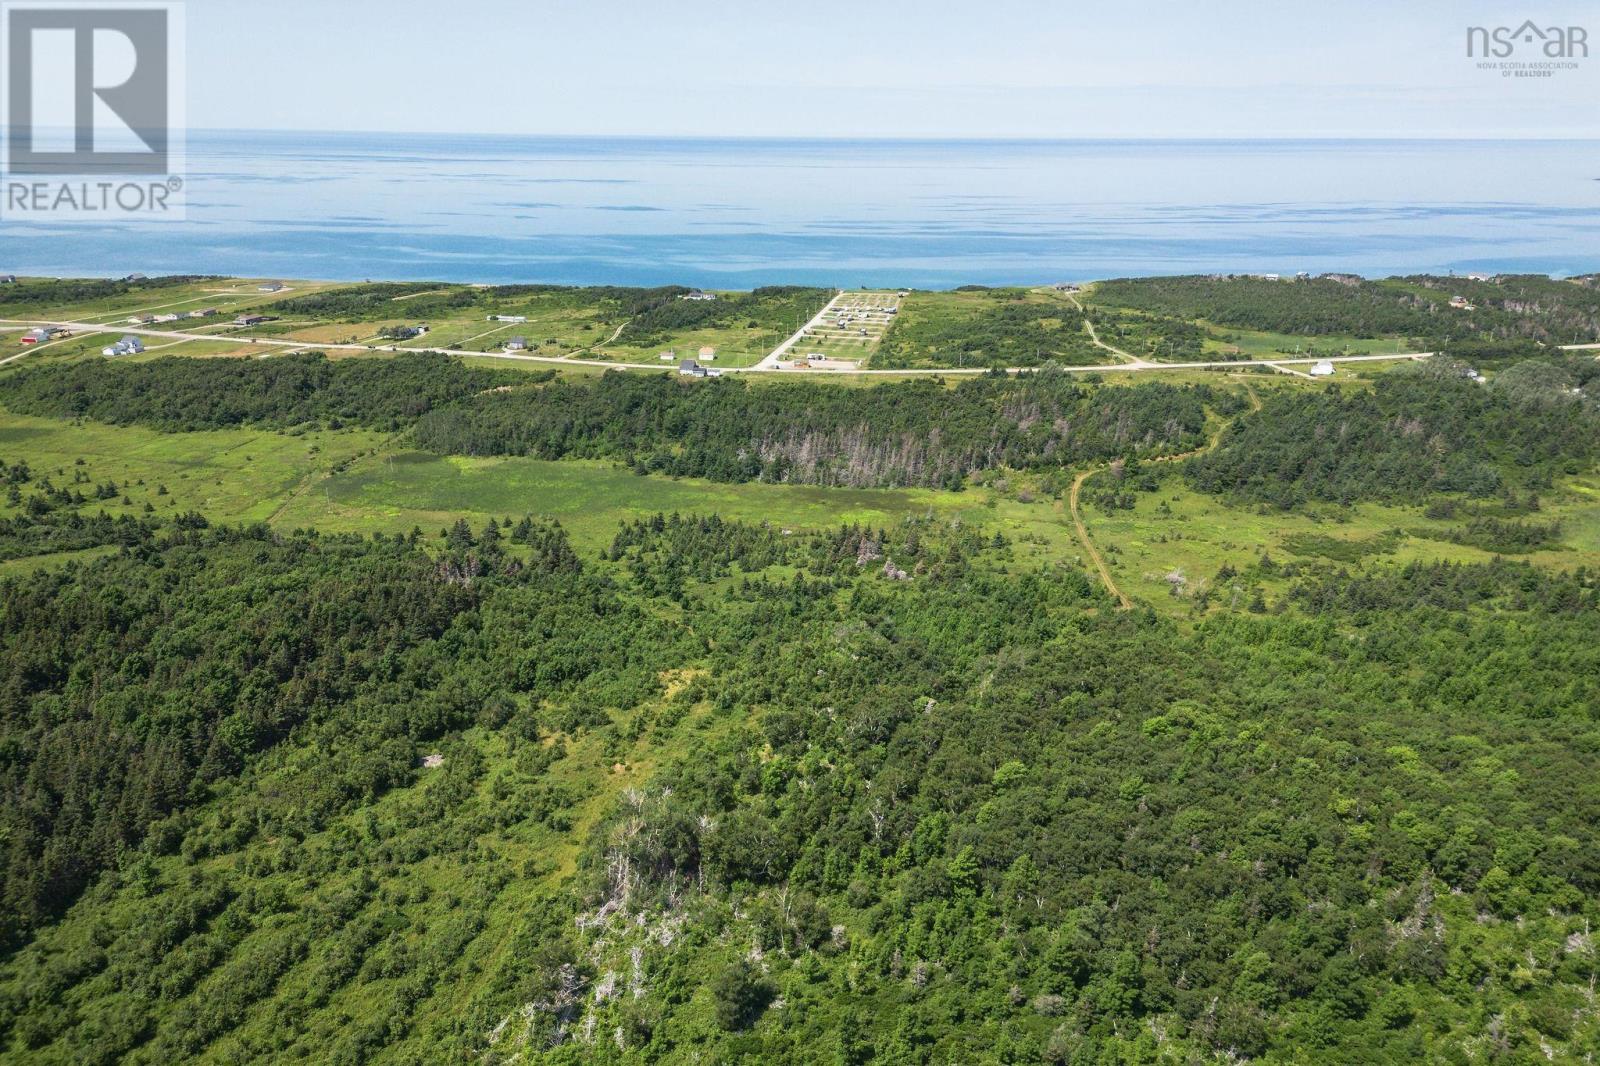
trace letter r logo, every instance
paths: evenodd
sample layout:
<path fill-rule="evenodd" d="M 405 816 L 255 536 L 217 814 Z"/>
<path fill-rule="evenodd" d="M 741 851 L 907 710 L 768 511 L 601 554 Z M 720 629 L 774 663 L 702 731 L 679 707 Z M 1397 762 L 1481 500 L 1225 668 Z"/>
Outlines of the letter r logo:
<path fill-rule="evenodd" d="M 52 175 L 166 174 L 170 166 L 172 41 L 168 11 L 161 8 L 60 6 L 9 4 L 4 8 L 6 34 L 5 71 L 8 172 L 13 174 Z"/>

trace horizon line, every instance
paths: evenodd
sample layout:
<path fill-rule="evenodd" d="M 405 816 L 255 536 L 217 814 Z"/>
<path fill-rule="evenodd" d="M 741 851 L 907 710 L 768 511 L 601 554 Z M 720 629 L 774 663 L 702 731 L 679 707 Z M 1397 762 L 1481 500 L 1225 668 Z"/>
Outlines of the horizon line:
<path fill-rule="evenodd" d="M 817 142 L 1014 144 L 1115 143 L 1201 143 L 1278 142 L 1286 143 L 1417 142 L 1490 143 L 1518 142 L 1600 143 L 1600 133 L 1577 135 L 1348 134 L 1344 135 L 1253 134 L 1106 136 L 998 136 L 861 134 L 834 136 L 818 134 L 682 133 L 579 133 L 454 130 L 190 126 L 187 134 L 287 134 L 502 138 L 509 139 L 669 141 Z M 8 129 L 0 123 L 0 135 Z"/>

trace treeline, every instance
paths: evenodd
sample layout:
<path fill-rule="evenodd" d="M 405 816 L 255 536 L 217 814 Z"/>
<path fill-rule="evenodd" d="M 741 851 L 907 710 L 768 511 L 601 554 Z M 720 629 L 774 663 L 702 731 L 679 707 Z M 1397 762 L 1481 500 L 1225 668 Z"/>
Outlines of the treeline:
<path fill-rule="evenodd" d="M 1570 367 L 1540 363 L 1525 373 L 1513 366 L 1487 387 L 1465 377 L 1459 365 L 1438 361 L 1385 374 L 1371 389 L 1350 393 L 1336 386 L 1322 392 L 1285 392 L 1270 397 L 1261 412 L 1235 422 L 1215 450 L 1186 464 L 1191 483 L 1204 491 L 1244 498 L 1287 508 L 1309 501 L 1349 503 L 1359 500 L 1420 501 L 1439 491 L 1488 498 L 1510 487 L 1544 489 L 1561 473 L 1577 473 L 1600 456 L 1600 409 L 1576 382 L 1591 371 L 1574 360 Z"/>
<path fill-rule="evenodd" d="M 1580 567 L 1576 572 L 1555 573 L 1523 562 L 1496 559 L 1484 564 L 1434 563 L 1413 562 L 1400 567 L 1372 567 L 1354 574 L 1347 569 L 1324 569 L 1300 578 L 1291 586 L 1290 600 L 1311 613 L 1346 612 L 1375 616 L 1388 612 L 1426 608 L 1452 612 L 1491 607 L 1515 611 L 1582 616 L 1600 611 L 1600 576 Z"/>
<path fill-rule="evenodd" d="M 1417 339 L 1434 346 L 1467 340 L 1532 340 L 1563 344 L 1600 340 L 1600 292 L 1593 287 L 1537 276 L 1506 276 L 1488 282 L 1432 277 L 1368 281 L 1346 276 L 1280 280 L 1253 277 L 1212 275 L 1112 280 L 1096 286 L 1090 298 L 1097 303 L 1186 319 L 1203 319 L 1218 325 L 1312 336 L 1347 334 L 1364 338 L 1387 336 Z M 1473 309 L 1450 307 L 1450 300 L 1460 295 Z"/>
<path fill-rule="evenodd" d="M 608 374 L 596 380 L 554 380 L 541 387 L 476 397 L 471 403 L 432 412 L 416 425 L 418 445 L 437 453 L 610 459 L 631 464 L 636 470 L 736 482 L 757 480 L 854 487 L 957 486 L 973 471 L 997 467 L 1036 468 L 1107 458 L 1183 451 L 1201 443 L 1210 389 L 1153 384 L 1127 388 L 1097 388 L 1074 383 L 1064 374 L 1043 372 L 1016 379 L 990 375 L 949 388 L 936 380 L 886 384 L 867 389 L 840 389 L 824 383 L 748 383 L 737 378 L 688 383 L 658 375 Z"/>
<path fill-rule="evenodd" d="M 424 317 L 472 306 L 483 299 L 480 291 L 465 287 L 441 286 L 423 283 L 369 283 L 361 285 L 342 287 L 319 293 L 291 296 L 272 305 L 275 313 L 345 319 L 360 319 L 406 315 Z"/>
<path fill-rule="evenodd" d="M 25 369 L 0 379 L 0 403 L 18 413 L 58 417 L 82 417 L 117 425 L 142 425 L 166 431 L 195 431 L 255 425 L 282 428 L 318 422 L 334 428 L 348 424 L 384 430 L 400 429 L 435 407 L 457 402 L 501 385 L 539 380 L 508 370 L 480 369 L 438 354 L 406 353 L 383 359 L 332 360 L 312 352 L 269 359 L 193 359 L 170 357 L 137 364 L 106 360 Z"/>
<path fill-rule="evenodd" d="M 208 276 L 192 275 L 173 275 L 135 281 L 117 280 L 59 280 L 25 281 L 12 285 L 0 286 L 0 312 L 30 313 L 42 305 L 62 305 L 104 300 L 146 291 L 153 292 L 212 279 Z"/>

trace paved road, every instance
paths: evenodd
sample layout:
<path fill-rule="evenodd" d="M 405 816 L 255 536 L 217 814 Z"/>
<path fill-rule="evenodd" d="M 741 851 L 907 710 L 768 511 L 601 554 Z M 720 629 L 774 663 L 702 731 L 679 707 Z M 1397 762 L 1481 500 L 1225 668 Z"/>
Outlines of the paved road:
<path fill-rule="evenodd" d="M 120 326 L 111 328 L 99 323 L 33 320 L 0 320 L 0 325 L 55 326 L 78 332 L 113 333 L 178 340 L 209 341 L 230 340 L 275 349 L 397 353 L 423 350 L 464 357 L 483 358 L 569 367 L 578 362 L 570 358 L 513 353 L 430 348 L 404 348 L 394 345 L 333 344 L 271 338 L 251 338 L 223 333 L 211 334 Z M 1132 373 L 1310 365 L 1320 362 L 1347 364 L 1427 359 L 1438 353 L 1420 352 L 1261 360 L 1201 361 L 1174 363 L 1137 362 L 1102 365 L 1061 367 L 1062 371 L 1074 373 Z M 975 376 L 990 373 L 985 368 L 867 369 L 848 371 L 779 369 L 774 360 L 788 347 L 782 346 L 759 365 L 745 368 L 727 367 L 725 373 L 779 373 L 787 375 L 812 374 L 816 375 L 841 374 L 886 377 L 945 376 Z M 661 371 L 660 365 L 582 359 L 581 365 L 605 369 Z M 1039 368 L 1005 368 L 1005 374 L 1031 373 Z M 1588 350 L 1600 345 L 1564 346 L 1562 350 Z M 792 345 L 805 333 L 803 328 L 785 345 Z"/>
<path fill-rule="evenodd" d="M 759 371 L 775 371 L 779 369 L 778 364 L 785 355 L 803 340 L 809 331 L 819 326 L 824 318 L 846 294 L 841 289 L 811 320 L 799 329 L 752 369 Z"/>

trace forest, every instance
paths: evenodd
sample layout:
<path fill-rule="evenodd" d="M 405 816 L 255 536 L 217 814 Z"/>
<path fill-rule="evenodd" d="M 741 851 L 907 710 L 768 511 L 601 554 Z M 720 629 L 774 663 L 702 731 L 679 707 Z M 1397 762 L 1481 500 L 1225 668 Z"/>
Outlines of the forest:
<path fill-rule="evenodd" d="M 1224 369 L 1120 385 L 1055 368 L 878 383 L 489 369 L 436 355 L 22 360 L 0 375 L 0 1064 L 188 1063 L 861 1066 L 1183 1066 L 1205 1063 L 1539 1066 L 1600 1056 L 1600 483 L 1600 361 L 1549 344 L 1584 329 L 1592 285 L 1508 278 L 1387 280 L 1158 279 L 1103 285 L 1087 306 L 1103 338 L 1140 358 L 1181 357 L 1206 339 L 1193 321 L 1334 337 L 1369 331 L 1427 337 L 1457 294 L 1488 311 L 1444 356 L 1317 381 Z M 736 300 L 682 301 L 665 289 L 590 291 L 649 330 L 758 313 Z M 421 285 L 367 286 L 301 296 L 331 315 L 388 319 L 394 298 L 462 300 Z M 527 286 L 467 291 L 472 301 L 568 299 L 572 290 Z M 981 307 L 1036 306 L 998 290 L 944 295 Z M 798 287 L 762 293 L 763 314 L 815 299 Z M 1002 314 L 1021 338 L 1052 327 L 1027 310 Z"/>
<path fill-rule="evenodd" d="M 1600 373 L 1593 360 L 1554 357 L 1549 361 L 1518 364 L 1484 386 L 1466 377 L 1460 364 L 1438 360 L 1388 374 L 1370 389 L 1288 394 L 1270 400 L 1262 412 L 1231 427 L 1216 450 L 1186 465 L 1188 479 L 1201 490 L 1291 508 L 1308 501 L 1348 503 L 1359 500 L 1420 501 L 1441 491 L 1482 498 L 1517 489 L 1548 490 L 1555 476 L 1590 468 L 1600 452 Z"/>
<path fill-rule="evenodd" d="M 103 560 L 0 590 L 5 735 L 7 959 L 0 967 L 0 1038 L 13 1061 L 674 1061 L 699 1053 L 727 1062 L 1166 1062 L 1212 1058 L 1389 1062 L 1579 1060 L 1600 1035 L 1587 990 L 1600 965 L 1590 931 L 1600 893 L 1597 575 L 1551 575 L 1523 566 L 1320 570 L 1267 614 L 1227 613 L 1190 631 L 1149 613 L 1116 614 L 1079 570 L 1011 572 L 1007 543 L 931 522 L 791 537 L 706 516 L 660 516 L 626 526 L 600 559 L 579 561 L 556 526 L 531 520 L 365 539 L 207 529 L 153 531 Z M 648 782 L 598 794 L 573 768 L 593 734 L 607 762 L 662 761 Z M 553 881 L 548 857 L 572 854 L 573 879 Z"/>
<path fill-rule="evenodd" d="M 1079 384 L 1057 370 L 1011 378 L 999 375 L 964 380 L 953 388 L 927 379 L 848 390 L 811 382 L 753 383 L 732 379 L 687 383 L 657 376 L 612 374 L 590 381 L 555 380 L 540 388 L 488 395 L 431 413 L 417 423 L 415 438 L 419 446 L 442 454 L 535 456 L 541 458 L 606 458 L 629 464 L 639 471 L 736 482 L 757 480 L 851 487 L 958 486 L 974 471 L 1006 466 L 1025 470 L 1097 458 L 1182 452 L 1203 440 L 1209 388 L 1160 384 L 1104 388 Z"/>
<path fill-rule="evenodd" d="M 1310 336 L 1346 334 L 1364 338 L 1387 336 L 1414 339 L 1433 346 L 1448 346 L 1451 342 L 1532 340 L 1559 345 L 1600 341 L 1600 290 L 1588 279 L 1561 281 L 1538 275 L 1510 275 L 1484 280 L 1427 276 L 1373 281 L 1346 275 L 1282 280 L 1248 276 L 1215 275 L 1113 280 L 1096 285 L 1090 298 L 1098 304 L 1191 320 L 1202 319 L 1218 325 Z M 1467 300 L 1471 309 L 1450 307 L 1455 296 Z"/>
<path fill-rule="evenodd" d="M 494 387 L 540 380 L 512 370 L 485 370 L 433 353 L 402 353 L 391 358 L 330 360 L 318 353 L 286 355 L 269 360 L 163 358 L 144 363 L 101 361 L 22 369 L 0 378 L 0 402 L 14 412 L 59 417 L 83 417 L 114 425 L 142 425 L 173 433 L 251 425 L 284 428 L 313 424 L 354 425 L 392 431 L 411 424 L 434 407 L 462 401 Z"/>

